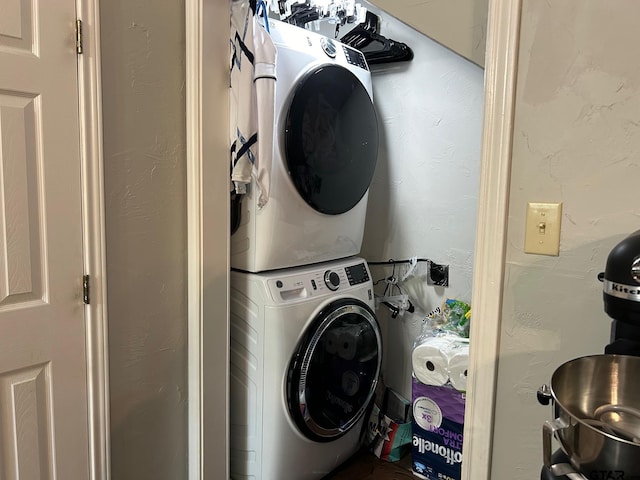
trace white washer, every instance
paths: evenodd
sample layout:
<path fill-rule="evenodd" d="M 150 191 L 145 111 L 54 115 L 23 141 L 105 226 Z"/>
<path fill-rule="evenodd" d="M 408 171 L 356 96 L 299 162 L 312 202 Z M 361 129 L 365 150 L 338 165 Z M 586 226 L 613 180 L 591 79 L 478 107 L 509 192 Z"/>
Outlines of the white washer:
<path fill-rule="evenodd" d="M 231 275 L 230 443 L 231 477 L 235 480 L 309 480 L 322 478 L 351 456 L 359 447 L 364 421 L 373 397 L 381 365 L 381 335 L 374 313 L 373 288 L 368 268 L 363 258 L 354 258 L 317 265 L 258 274 L 233 271 Z"/>
<path fill-rule="evenodd" d="M 364 55 L 359 51 L 323 36 L 299 27 L 278 21 L 270 21 L 270 32 L 277 49 L 276 70 L 274 149 L 270 181 L 270 199 L 262 209 L 257 206 L 257 195 L 252 185 L 236 212 L 240 212 L 239 226 L 231 238 L 231 267 L 245 271 L 256 272 L 304 265 L 348 257 L 360 253 L 365 223 L 368 190 L 375 168 L 378 149 L 378 134 L 377 119 L 372 99 L 371 77 Z"/>

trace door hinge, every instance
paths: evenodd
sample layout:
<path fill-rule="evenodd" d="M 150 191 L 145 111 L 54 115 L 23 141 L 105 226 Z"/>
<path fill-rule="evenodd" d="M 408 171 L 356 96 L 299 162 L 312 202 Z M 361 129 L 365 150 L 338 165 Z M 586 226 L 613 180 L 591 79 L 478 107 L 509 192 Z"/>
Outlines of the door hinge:
<path fill-rule="evenodd" d="M 90 304 L 90 279 L 89 275 L 84 275 L 83 278 L 83 300 L 84 304 Z"/>
<path fill-rule="evenodd" d="M 76 22 L 76 53 L 78 54 L 82 54 L 83 52 L 83 45 L 82 24 L 82 20 L 77 19 Z"/>

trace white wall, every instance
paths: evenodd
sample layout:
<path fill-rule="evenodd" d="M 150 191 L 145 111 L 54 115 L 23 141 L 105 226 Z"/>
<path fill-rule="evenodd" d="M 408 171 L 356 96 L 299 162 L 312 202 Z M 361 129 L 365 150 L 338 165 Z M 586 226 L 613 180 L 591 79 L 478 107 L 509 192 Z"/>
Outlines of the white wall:
<path fill-rule="evenodd" d="M 477 64 L 483 67 L 484 63 L 488 6 L 488 0 L 435 0 L 425 1 L 403 0 L 373 0 L 375 5 L 387 11 L 395 17 L 422 32 L 438 42 Z"/>
<path fill-rule="evenodd" d="M 173 480 L 186 478 L 186 408 L 187 396 L 186 373 L 186 192 L 185 177 L 184 4 L 178 0 L 109 0 L 100 2 L 103 90 L 107 257 L 110 365 L 112 478 L 120 480 Z"/>
<path fill-rule="evenodd" d="M 410 354 L 414 339 L 419 333 L 425 313 L 438 306 L 447 298 L 456 298 L 470 302 L 473 255 L 479 174 L 483 92 L 483 70 L 479 67 L 375 7 L 369 9 L 381 16 L 381 35 L 405 43 L 414 51 L 414 60 L 407 62 L 372 66 L 374 97 L 381 137 L 378 162 L 370 192 L 362 255 L 369 261 L 385 261 L 389 259 L 405 259 L 415 255 L 449 265 L 450 288 L 426 286 L 426 263 L 419 265 L 418 275 L 406 284 L 419 311 L 394 319 L 388 318 L 388 310 L 383 305 L 377 312 L 385 328 L 384 369 L 385 381 L 409 399 L 411 395 L 410 384 L 411 373 Z M 374 280 L 388 276 L 392 270 L 387 267 L 371 266 Z M 383 281 L 376 289 L 379 294 L 385 289 Z"/>
<path fill-rule="evenodd" d="M 552 372 L 567 360 L 587 354 L 601 353 L 609 339 L 610 322 L 603 310 L 602 285 L 595 277 L 603 268 L 610 249 L 626 235 L 640 228 L 640 216 L 636 201 L 640 174 L 638 113 L 640 109 L 640 66 L 631 53 L 640 40 L 640 32 L 635 24 L 640 12 L 640 4 L 632 0 L 544 2 L 525 0 L 523 5 L 517 86 L 506 270 L 495 417 L 492 480 L 537 479 L 542 465 L 542 423 L 553 415 L 550 407 L 540 406 L 536 400 L 536 389 L 550 380 Z M 525 208 L 528 201 L 564 202 L 560 257 L 549 257 L 523 254 Z"/>

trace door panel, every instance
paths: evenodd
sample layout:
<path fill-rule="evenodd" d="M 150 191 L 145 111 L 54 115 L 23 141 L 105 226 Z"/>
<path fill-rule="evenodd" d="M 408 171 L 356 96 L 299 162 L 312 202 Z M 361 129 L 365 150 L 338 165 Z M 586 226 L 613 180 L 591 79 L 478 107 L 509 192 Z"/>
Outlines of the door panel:
<path fill-rule="evenodd" d="M 37 98 L 12 92 L 0 94 L 0 174 L 0 245 L 0 310 L 9 305 L 42 298 L 40 235 L 39 222 L 40 212 L 38 200 L 44 196 L 38 189 L 37 175 L 38 165 L 34 147 L 40 144 L 36 130 L 36 108 Z"/>
<path fill-rule="evenodd" d="M 0 46 L 13 48 L 29 52 L 31 51 L 34 45 L 34 27 L 35 25 L 31 0 L 2 0 L 2 15 L 0 15 Z"/>
<path fill-rule="evenodd" d="M 50 425 L 52 421 L 50 404 L 51 400 L 48 392 L 51 387 L 50 364 L 42 364 L 0 375 L 0 404 L 2 408 L 0 412 L 0 432 L 2 436 L 0 443 L 4 448 L 0 452 L 0 463 L 3 467 L 0 471 L 4 478 L 16 478 L 16 472 L 20 473 L 18 478 L 33 479 L 52 479 L 53 465 L 51 452 L 48 446 L 51 441 Z"/>
<path fill-rule="evenodd" d="M 0 183 L 0 480 L 89 479 L 89 456 L 84 305 L 82 299 L 83 259 L 77 65 L 74 28 L 76 15 L 74 0 L 0 0 Z"/>

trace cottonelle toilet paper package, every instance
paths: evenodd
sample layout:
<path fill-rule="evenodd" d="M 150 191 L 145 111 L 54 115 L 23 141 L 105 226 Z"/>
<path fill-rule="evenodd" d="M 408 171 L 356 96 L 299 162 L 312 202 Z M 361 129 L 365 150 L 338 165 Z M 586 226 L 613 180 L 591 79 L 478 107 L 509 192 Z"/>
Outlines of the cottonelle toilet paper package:
<path fill-rule="evenodd" d="M 413 375 L 412 380 L 412 470 L 415 476 L 428 480 L 461 480 L 464 415 L 465 411 L 469 349 L 468 326 L 470 318 L 470 306 L 463 302 L 448 299 L 443 307 L 429 314 L 423 324 L 421 335 L 415 340 L 412 356 Z M 440 316 L 448 318 L 445 322 L 438 321 Z"/>
<path fill-rule="evenodd" d="M 429 480 L 460 480 L 461 474 L 464 417 L 466 394 L 457 390 L 450 384 L 438 386 L 426 385 L 412 377 L 412 405 L 413 411 L 412 434 L 412 471 L 418 477 Z"/>

